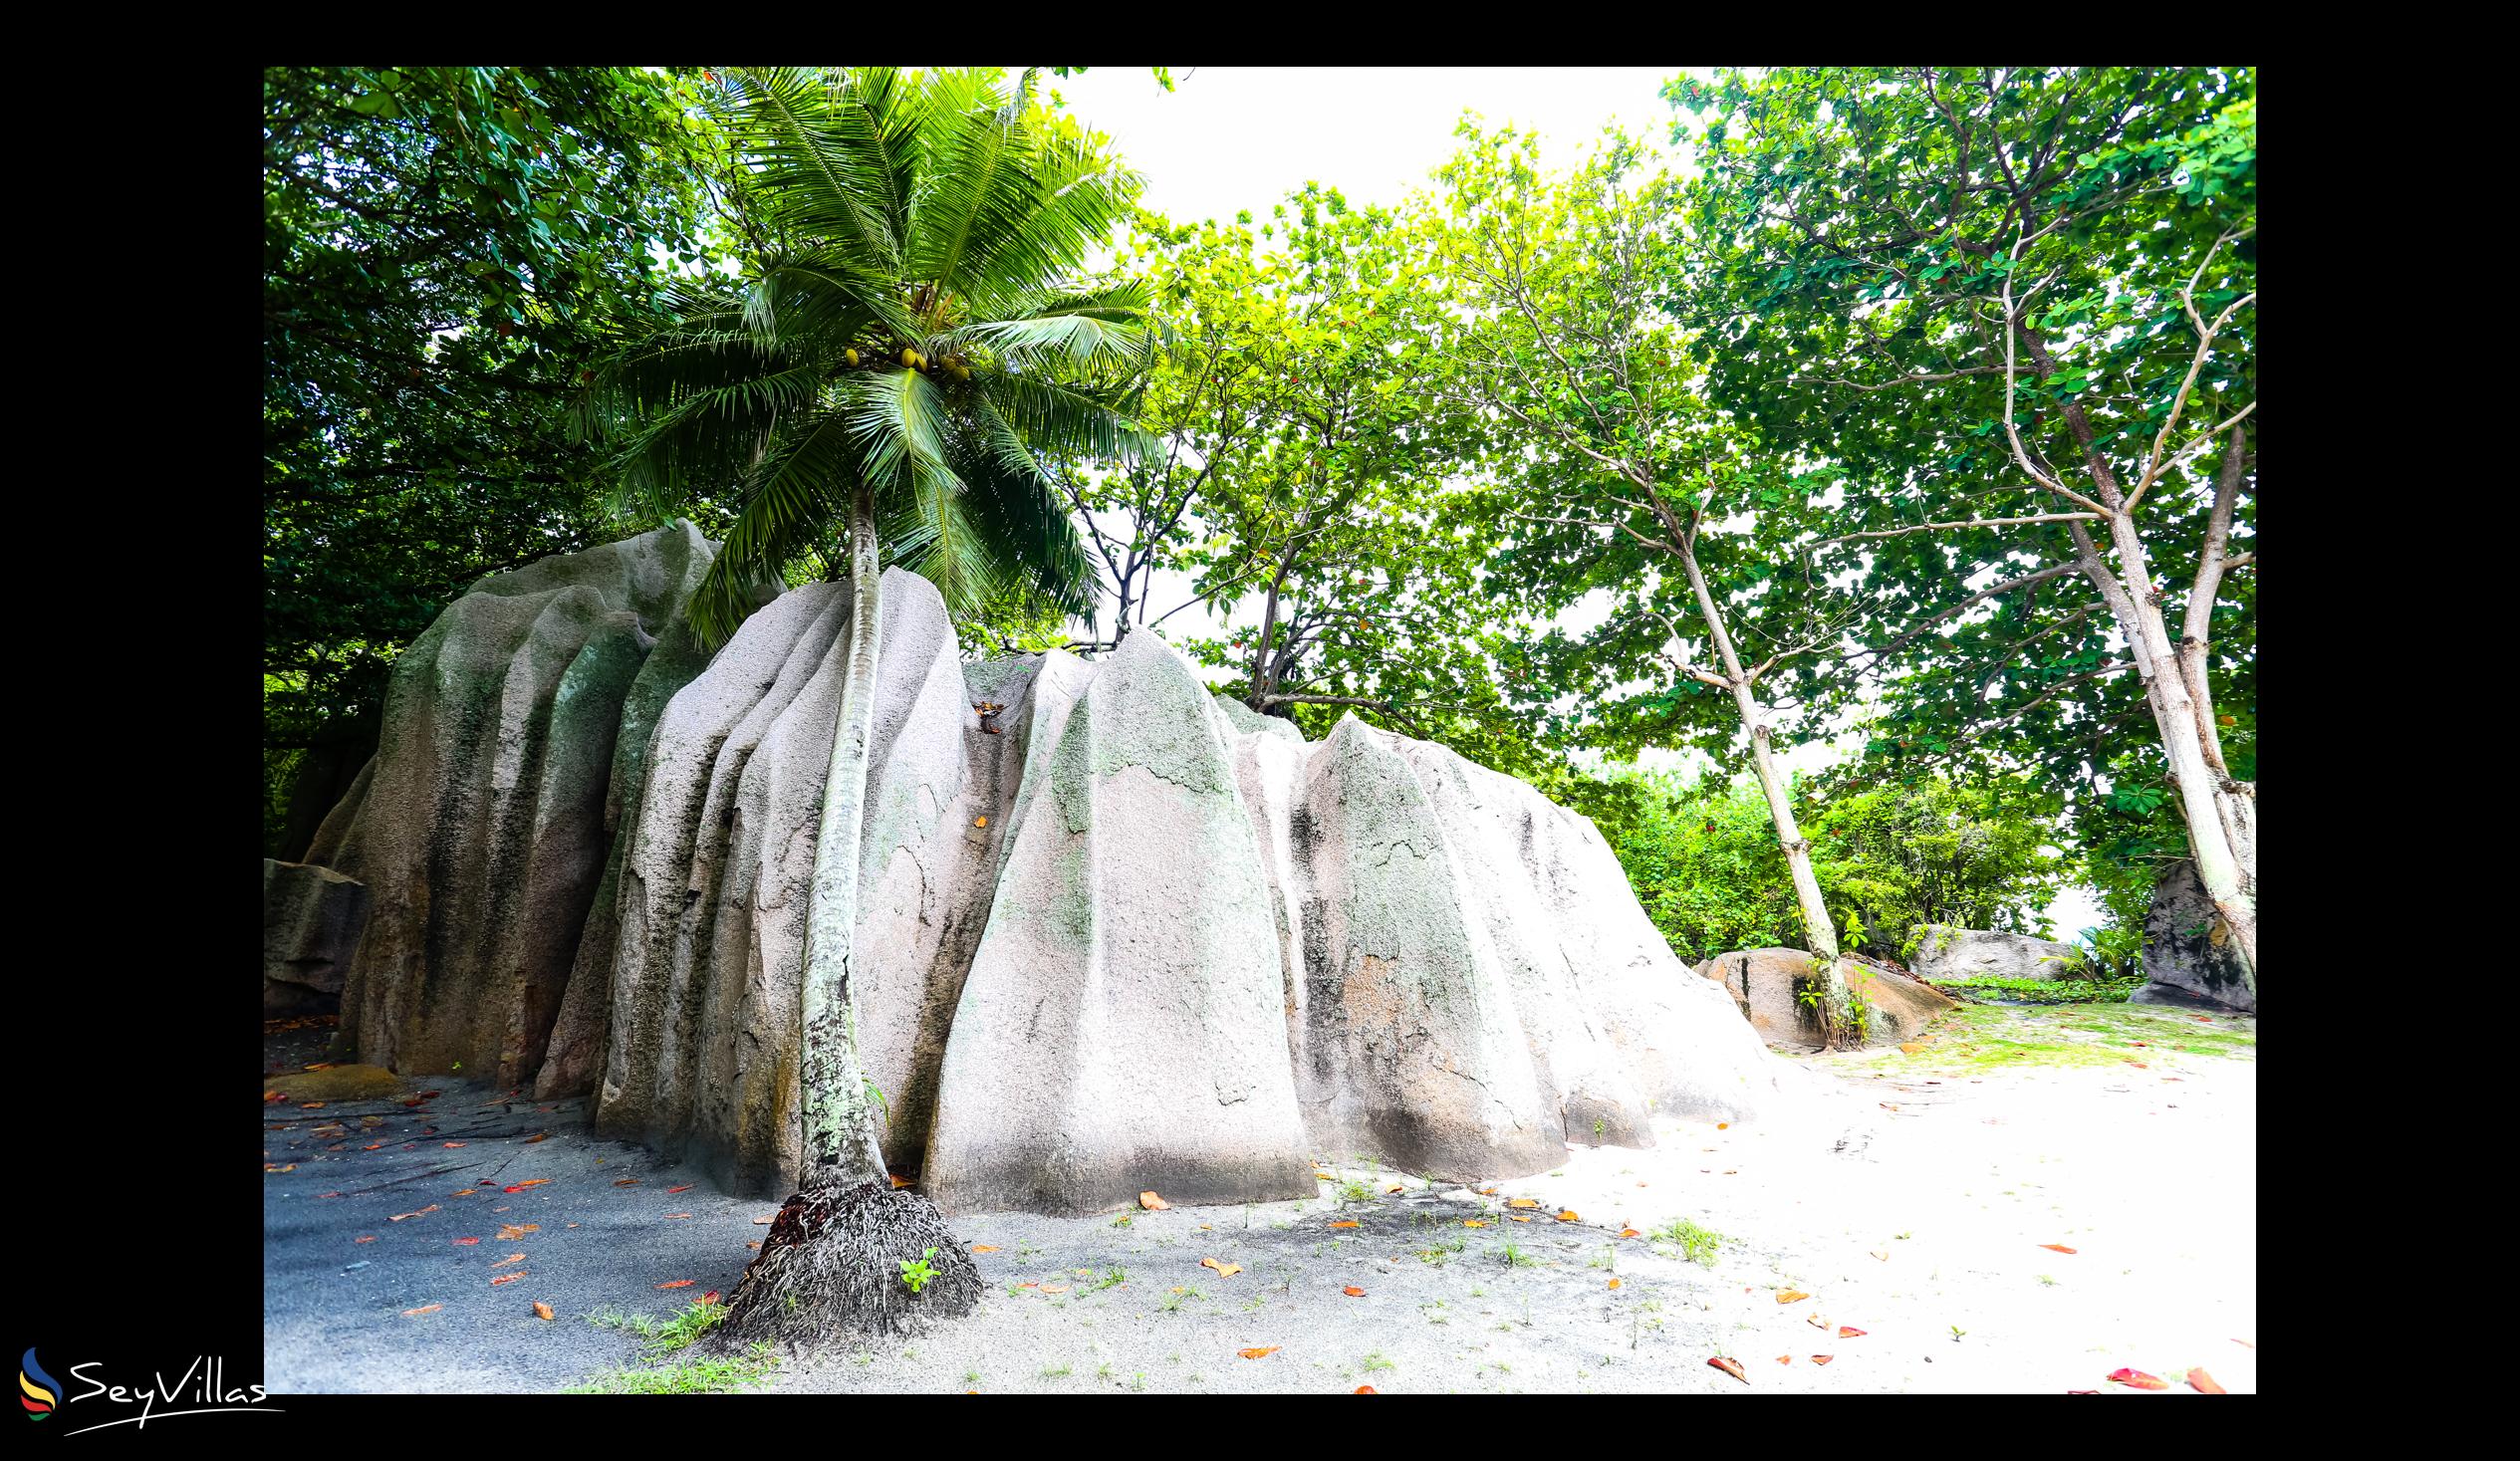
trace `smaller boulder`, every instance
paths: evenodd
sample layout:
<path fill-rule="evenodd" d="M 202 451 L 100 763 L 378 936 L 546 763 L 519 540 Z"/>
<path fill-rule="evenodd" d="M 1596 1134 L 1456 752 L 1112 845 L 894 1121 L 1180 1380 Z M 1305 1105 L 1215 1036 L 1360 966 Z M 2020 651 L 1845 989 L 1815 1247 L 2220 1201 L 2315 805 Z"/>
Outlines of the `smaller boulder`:
<path fill-rule="evenodd" d="M 2243 971 L 2239 950 L 2205 889 L 2192 861 L 2183 859 L 2169 867 L 2156 882 L 2147 909 L 2141 967 L 2148 983 L 2132 996 L 2134 1002 L 2255 1013 L 2255 1001 Z"/>
<path fill-rule="evenodd" d="M 1772 1044 L 1798 1044 L 1818 1048 L 1823 1038 L 1817 1016 L 1799 999 L 1799 990 L 1813 965 L 1811 953 L 1791 948 L 1765 948 L 1718 955 L 1698 972 L 1724 987 L 1761 1039 Z M 1867 1049 L 1909 1041 L 1937 1016 L 1957 1006 L 1949 997 L 1884 966 L 1847 959 L 1841 971 L 1851 991 L 1863 998 L 1869 1010 L 1863 1044 Z"/>
<path fill-rule="evenodd" d="M 365 884 L 324 866 L 264 859 L 265 934 L 264 1014 L 272 1018 L 338 1009 L 346 969 L 364 926 L 370 896 Z"/>
<path fill-rule="evenodd" d="M 1931 924 L 1918 929 L 1918 943 L 1908 963 L 1918 977 L 1930 981 L 1957 981 L 1993 977 L 2032 980 L 2052 980 L 2082 977 L 2087 967 L 2083 952 L 2073 945 L 2024 935 Z"/>

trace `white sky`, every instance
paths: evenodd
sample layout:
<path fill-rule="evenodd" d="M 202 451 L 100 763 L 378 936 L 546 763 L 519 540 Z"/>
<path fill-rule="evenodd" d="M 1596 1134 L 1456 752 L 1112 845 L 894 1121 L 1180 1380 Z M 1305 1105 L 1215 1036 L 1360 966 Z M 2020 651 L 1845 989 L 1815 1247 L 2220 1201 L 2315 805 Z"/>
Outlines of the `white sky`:
<path fill-rule="evenodd" d="M 1143 66 L 1094 67 L 1082 76 L 1043 79 L 1081 123 L 1110 135 L 1119 154 L 1147 179 L 1141 203 L 1177 223 L 1232 219 L 1239 210 L 1266 220 L 1273 205 L 1310 181 L 1338 189 L 1351 204 L 1396 206 L 1458 149 L 1454 128 L 1465 111 L 1487 122 L 1538 131 L 1546 168 L 1568 167 L 1614 122 L 1658 148 L 1665 145 L 1672 114 L 1658 90 L 1675 75 L 1708 75 L 1704 67 L 1507 68 L 1306 68 L 1172 67 L 1176 88 L 1167 94 Z M 2070 888 L 2048 910 L 2061 938 L 2100 921 L 2098 905 L 2087 889 Z M 1147 596 L 1156 615 L 1194 597 L 1185 575 L 1158 574 Z M 1192 608 L 1173 617 L 1165 628 L 1181 634 L 1216 634 L 1219 620 Z M 1808 771 L 1845 754 L 1816 740 L 1797 747 L 1786 760 Z M 1232 622 L 1258 624 L 1258 603 L 1246 596 Z M 1647 765 L 1685 766 L 1680 754 L 1646 752 Z"/>

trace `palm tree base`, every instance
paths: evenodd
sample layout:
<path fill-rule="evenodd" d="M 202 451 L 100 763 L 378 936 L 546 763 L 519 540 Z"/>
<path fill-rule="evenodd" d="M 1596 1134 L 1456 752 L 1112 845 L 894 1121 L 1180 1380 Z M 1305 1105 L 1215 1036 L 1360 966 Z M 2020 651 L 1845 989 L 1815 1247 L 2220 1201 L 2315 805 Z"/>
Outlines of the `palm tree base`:
<path fill-rule="evenodd" d="M 757 1342 L 776 1342 L 792 1350 L 920 1332 L 936 1322 L 970 1315 L 982 1290 L 976 1266 L 927 1197 L 872 1183 L 804 1190 L 788 1198 L 728 1304 L 727 1318 L 710 1336 L 724 1348 L 739 1349 Z M 903 1265 L 923 1262 L 934 1271 L 915 1292 L 903 1277 Z"/>

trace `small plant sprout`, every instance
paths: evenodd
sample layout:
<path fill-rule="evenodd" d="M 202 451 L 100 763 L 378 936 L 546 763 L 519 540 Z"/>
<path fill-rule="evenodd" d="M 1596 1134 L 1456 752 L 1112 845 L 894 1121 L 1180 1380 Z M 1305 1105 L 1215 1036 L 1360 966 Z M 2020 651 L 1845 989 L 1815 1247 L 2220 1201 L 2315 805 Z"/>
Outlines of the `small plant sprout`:
<path fill-rule="evenodd" d="M 900 1262 L 900 1279 L 914 1295 L 921 1293 L 926 1284 L 938 1275 L 931 1262 L 938 1250 L 931 1245 L 925 1249 L 921 1258 L 914 1260 L 904 1260 Z"/>

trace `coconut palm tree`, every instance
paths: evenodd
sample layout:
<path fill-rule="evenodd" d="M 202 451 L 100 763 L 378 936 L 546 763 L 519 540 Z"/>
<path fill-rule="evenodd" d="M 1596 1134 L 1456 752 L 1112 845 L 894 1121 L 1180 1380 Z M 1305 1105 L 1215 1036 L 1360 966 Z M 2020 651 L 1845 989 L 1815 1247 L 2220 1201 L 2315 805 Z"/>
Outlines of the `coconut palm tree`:
<path fill-rule="evenodd" d="M 732 285 L 691 284 L 667 301 L 673 323 L 595 367 L 584 424 L 621 439 L 621 507 L 630 515 L 661 519 L 695 492 L 740 487 L 740 511 L 690 609 L 693 627 L 710 643 L 728 637 L 754 603 L 754 584 L 816 554 L 845 523 L 852 601 L 848 661 L 809 899 L 800 1079 L 806 1172 L 729 1307 L 728 1332 L 750 1338 L 820 1339 L 901 1327 L 919 1314 L 968 1311 L 977 1274 L 924 1199 L 888 1190 L 875 1123 L 878 1103 L 855 1049 L 852 989 L 858 872 L 882 620 L 878 574 L 884 559 L 930 579 L 957 609 L 1024 582 L 1075 612 L 1089 609 L 1095 579 L 1046 463 L 1125 454 L 1140 444 L 1119 387 L 1144 365 L 1153 332 L 1134 286 L 1076 284 L 1091 251 L 1127 213 L 1139 186 L 1094 135 L 1030 103 L 1029 75 L 1010 90 L 998 72 L 729 70 L 717 73 L 731 154 L 726 180 L 754 245 L 749 270 Z M 913 1290 L 895 1262 L 934 1261 L 940 1275 Z"/>

